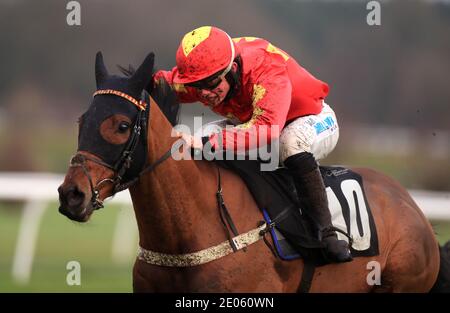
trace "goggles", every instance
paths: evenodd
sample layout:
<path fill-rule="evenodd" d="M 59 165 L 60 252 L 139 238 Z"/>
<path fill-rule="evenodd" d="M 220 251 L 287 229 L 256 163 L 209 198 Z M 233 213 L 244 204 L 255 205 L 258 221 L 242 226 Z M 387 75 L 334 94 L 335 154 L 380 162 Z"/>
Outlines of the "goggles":
<path fill-rule="evenodd" d="M 219 74 L 215 74 L 205 79 L 198 81 L 186 84 L 186 86 L 192 87 L 197 89 L 206 90 L 212 90 L 218 87 L 223 80 L 223 79 L 228 72 L 229 71 L 224 71 Z"/>

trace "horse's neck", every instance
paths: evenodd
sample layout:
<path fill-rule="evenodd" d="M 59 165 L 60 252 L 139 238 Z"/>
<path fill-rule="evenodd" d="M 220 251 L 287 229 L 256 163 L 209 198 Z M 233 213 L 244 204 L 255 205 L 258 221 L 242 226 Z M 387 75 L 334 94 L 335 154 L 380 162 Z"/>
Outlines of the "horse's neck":
<path fill-rule="evenodd" d="M 142 177 L 139 183 L 130 189 L 140 234 L 140 243 L 144 248 L 175 253 L 179 253 L 180 246 L 186 246 L 186 242 L 194 240 L 193 234 L 198 232 L 199 223 L 207 221 L 214 208 L 210 201 L 202 200 L 202 193 L 215 187 L 215 175 L 202 174 L 198 166 L 194 161 L 186 160 L 176 161 L 170 156 L 152 172 Z M 155 103 L 151 107 L 148 138 L 149 150 L 149 162 L 153 163 L 171 148 L 177 138 L 171 137 L 171 126 Z M 210 191 L 214 196 L 214 189 Z M 205 167 L 210 167 L 207 163 Z"/>

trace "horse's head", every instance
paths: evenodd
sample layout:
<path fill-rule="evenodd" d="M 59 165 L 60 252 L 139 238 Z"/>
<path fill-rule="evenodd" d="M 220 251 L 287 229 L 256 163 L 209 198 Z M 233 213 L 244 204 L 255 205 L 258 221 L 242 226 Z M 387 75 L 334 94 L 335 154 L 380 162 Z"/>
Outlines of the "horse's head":
<path fill-rule="evenodd" d="M 103 200 L 112 195 L 128 182 L 137 177 L 145 165 L 147 158 L 147 122 L 149 110 L 149 96 L 145 89 L 152 78 L 154 56 L 151 52 L 138 69 L 130 77 L 120 77 L 109 74 L 104 64 L 102 54 L 98 52 L 96 58 L 95 69 L 97 88 L 91 104 L 88 109 L 79 120 L 78 148 L 77 152 L 70 162 L 70 166 L 63 183 L 58 189 L 60 204 L 59 211 L 70 219 L 81 222 L 87 221 L 95 209 L 101 208 Z"/>

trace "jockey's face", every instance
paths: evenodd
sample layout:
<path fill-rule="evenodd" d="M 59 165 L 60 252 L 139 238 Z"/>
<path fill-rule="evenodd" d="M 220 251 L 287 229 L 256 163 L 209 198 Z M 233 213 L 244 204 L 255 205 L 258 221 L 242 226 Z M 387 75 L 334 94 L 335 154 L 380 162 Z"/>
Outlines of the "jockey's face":
<path fill-rule="evenodd" d="M 226 79 L 224 74 L 210 80 L 208 80 L 206 84 L 204 83 L 199 85 L 205 85 L 203 86 L 195 86 L 198 84 L 193 84 L 198 91 L 199 96 L 205 103 L 211 107 L 214 107 L 218 105 L 223 102 L 228 93 L 230 89 L 230 85 Z M 231 69 L 233 71 L 237 71 L 237 64 L 234 62 Z"/>
<path fill-rule="evenodd" d="M 214 107 L 218 105 L 224 100 L 230 89 L 230 86 L 226 79 L 222 79 L 220 83 L 215 88 L 210 90 L 208 89 L 199 89 L 198 91 L 201 99 L 205 102 L 211 107 Z"/>

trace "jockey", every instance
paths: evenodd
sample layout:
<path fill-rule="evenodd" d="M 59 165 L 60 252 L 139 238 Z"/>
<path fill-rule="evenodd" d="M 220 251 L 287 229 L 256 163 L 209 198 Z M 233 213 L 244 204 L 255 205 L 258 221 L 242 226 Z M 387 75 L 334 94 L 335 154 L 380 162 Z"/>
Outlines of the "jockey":
<path fill-rule="evenodd" d="M 281 162 L 292 172 L 299 196 L 307 201 L 309 213 L 319 225 L 319 237 L 325 245 L 328 258 L 335 262 L 351 261 L 352 257 L 346 241 L 338 240 L 336 234 L 333 230 L 324 183 L 319 170 L 317 161 L 325 157 L 334 149 L 340 134 L 334 111 L 323 101 L 328 93 L 328 85 L 314 77 L 296 62 L 290 55 L 263 39 L 252 37 L 231 38 L 227 33 L 218 28 L 210 26 L 203 26 L 188 33 L 183 37 L 176 54 L 176 66 L 170 71 L 158 71 L 154 76 L 155 84 L 163 77 L 176 92 L 180 103 L 201 102 L 213 111 L 229 119 L 236 127 L 225 129 L 208 137 L 198 138 L 184 133 L 180 135 L 190 147 L 200 149 L 208 142 L 216 149 L 231 147 L 237 148 L 242 141 L 236 140 L 236 136 L 260 136 L 262 128 L 270 129 L 263 132 L 270 140 L 279 138 Z M 281 132 L 270 131 L 272 125 L 277 125 Z"/>

